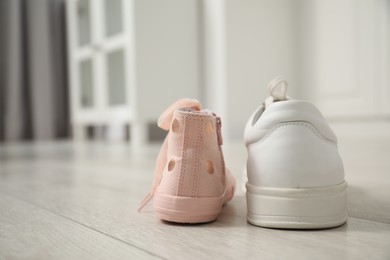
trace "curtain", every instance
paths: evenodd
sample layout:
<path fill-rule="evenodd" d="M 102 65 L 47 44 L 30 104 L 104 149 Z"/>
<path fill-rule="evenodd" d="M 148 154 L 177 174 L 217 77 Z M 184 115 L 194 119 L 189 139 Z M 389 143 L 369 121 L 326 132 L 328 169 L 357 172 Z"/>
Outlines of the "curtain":
<path fill-rule="evenodd" d="M 65 137 L 69 136 L 69 121 L 67 67 L 66 36 L 65 9 L 65 0 L 0 0 L 0 141 L 50 139 Z"/>

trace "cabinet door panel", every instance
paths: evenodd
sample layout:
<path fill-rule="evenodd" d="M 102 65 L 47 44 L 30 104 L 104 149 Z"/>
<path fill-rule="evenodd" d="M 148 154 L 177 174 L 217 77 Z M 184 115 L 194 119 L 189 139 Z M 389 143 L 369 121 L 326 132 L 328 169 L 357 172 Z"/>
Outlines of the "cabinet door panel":
<path fill-rule="evenodd" d="M 109 105 L 118 105 L 126 103 L 126 97 L 125 74 L 125 58 L 124 60 L 125 50 L 121 49 L 108 53 L 107 54 L 106 63 L 107 81 L 108 97 Z"/>
<path fill-rule="evenodd" d="M 91 59 L 86 59 L 88 60 L 81 61 L 79 64 L 79 72 L 78 70 L 79 78 L 80 99 L 80 103 L 81 107 L 92 107 L 94 106 L 94 102 L 93 73 L 93 65 Z"/>
<path fill-rule="evenodd" d="M 83 46 L 88 44 L 91 43 L 91 14 L 90 1 L 88 0 L 79 0 L 77 3 L 77 35 L 78 36 L 77 41 L 77 45 L 79 46 Z"/>
<path fill-rule="evenodd" d="M 104 0 L 104 5 L 103 7 L 104 11 L 105 23 L 105 36 L 107 37 L 121 33 L 123 30 L 123 7 L 122 0 Z"/>

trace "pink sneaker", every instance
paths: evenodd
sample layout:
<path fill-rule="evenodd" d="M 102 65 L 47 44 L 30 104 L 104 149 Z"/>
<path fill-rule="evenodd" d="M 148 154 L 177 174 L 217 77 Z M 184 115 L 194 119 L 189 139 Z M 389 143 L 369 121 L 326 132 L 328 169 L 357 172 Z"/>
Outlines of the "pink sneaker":
<path fill-rule="evenodd" d="M 173 222 L 186 223 L 201 223 L 213 221 L 219 216 L 223 205 L 233 197 L 235 188 L 235 180 L 225 167 L 222 151 L 221 120 L 215 114 L 205 110 L 201 110 L 201 105 L 197 100 L 187 99 L 181 99 L 169 107 L 160 117 L 158 121 L 159 127 L 169 132 L 163 144 L 157 159 L 153 184 L 150 192 L 141 204 L 139 212 L 154 195 L 154 209 L 160 219 Z"/>

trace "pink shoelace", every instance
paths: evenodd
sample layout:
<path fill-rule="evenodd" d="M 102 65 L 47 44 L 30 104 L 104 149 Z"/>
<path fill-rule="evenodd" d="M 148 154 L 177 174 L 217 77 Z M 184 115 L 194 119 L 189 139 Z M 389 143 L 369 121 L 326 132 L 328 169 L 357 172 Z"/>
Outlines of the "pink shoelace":
<path fill-rule="evenodd" d="M 154 176 L 152 184 L 151 190 L 143 200 L 138 210 L 140 212 L 147 204 L 153 197 L 156 190 L 161 180 L 162 176 L 163 170 L 167 161 L 168 138 L 169 132 L 164 141 L 157 157 L 154 172 Z M 157 123 L 159 127 L 164 130 L 169 131 L 171 122 L 172 122 L 174 111 L 181 108 L 191 108 L 197 111 L 201 111 L 201 105 L 198 100 L 192 99 L 180 99 L 174 103 L 163 112 L 160 116 Z"/>

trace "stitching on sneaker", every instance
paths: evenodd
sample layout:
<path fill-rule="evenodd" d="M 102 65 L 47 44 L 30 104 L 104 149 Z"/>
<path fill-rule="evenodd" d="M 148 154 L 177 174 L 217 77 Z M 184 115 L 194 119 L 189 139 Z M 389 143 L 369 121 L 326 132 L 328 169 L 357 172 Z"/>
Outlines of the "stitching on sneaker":
<path fill-rule="evenodd" d="M 188 129 L 186 125 L 187 125 L 187 118 L 186 118 L 183 116 L 181 116 L 183 121 L 183 137 L 182 154 L 182 158 L 181 165 L 179 173 L 179 182 L 177 194 L 179 196 L 183 194 L 184 177 L 186 170 L 187 153 L 188 141 L 187 134 Z"/>
<path fill-rule="evenodd" d="M 197 143 L 196 145 L 197 149 L 196 148 L 195 167 L 195 171 L 193 174 L 193 180 L 192 195 L 193 197 L 197 197 L 198 185 L 200 175 L 200 171 L 201 167 L 200 168 L 201 158 L 202 149 L 203 123 L 203 117 L 200 122 L 198 124 Z"/>
<path fill-rule="evenodd" d="M 283 127 L 292 126 L 303 126 L 307 128 L 312 132 L 318 137 L 324 141 L 330 144 L 338 146 L 337 145 L 337 143 L 328 139 L 322 135 L 319 131 L 308 122 L 304 121 L 298 121 L 294 122 L 290 122 L 280 123 L 273 127 L 263 138 L 256 142 L 249 145 L 250 146 L 260 143 L 264 141 L 269 138 L 272 133 Z"/>

